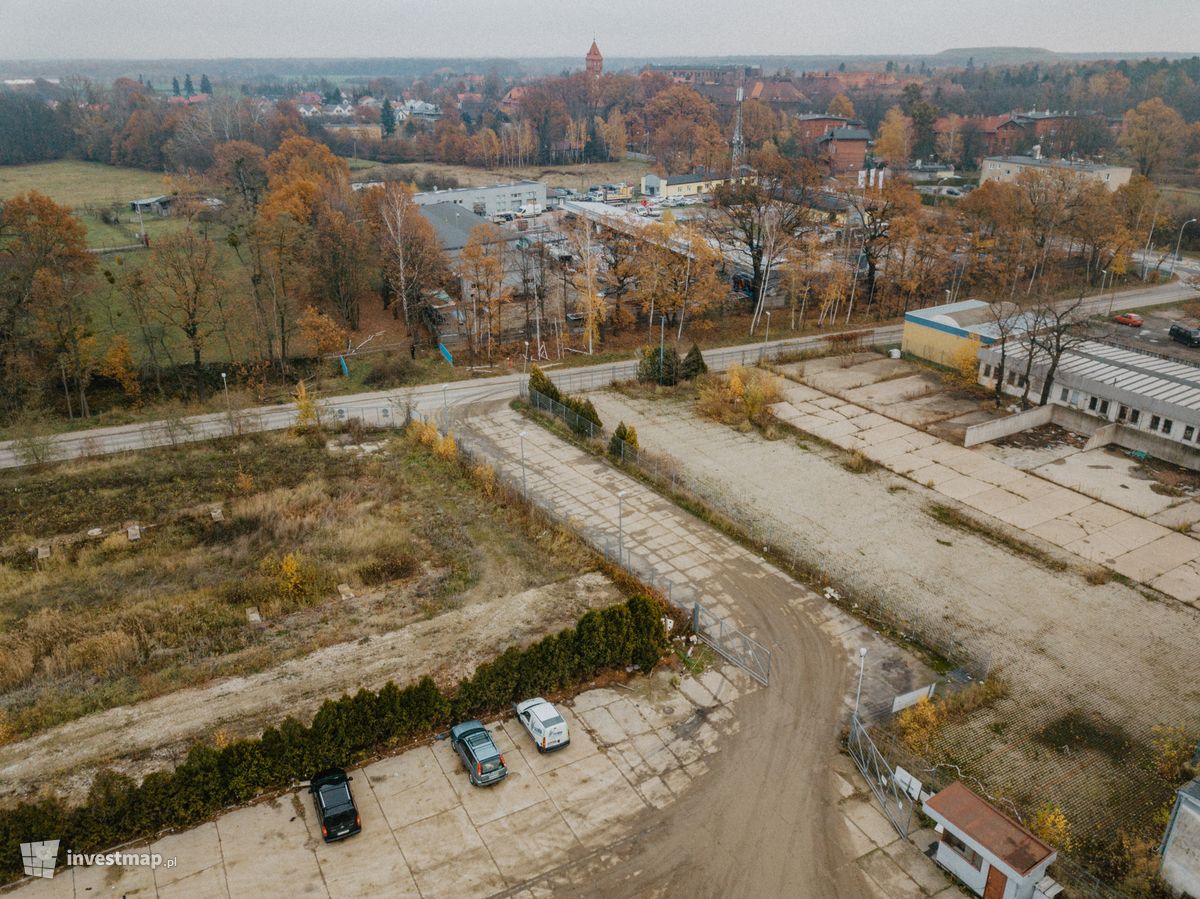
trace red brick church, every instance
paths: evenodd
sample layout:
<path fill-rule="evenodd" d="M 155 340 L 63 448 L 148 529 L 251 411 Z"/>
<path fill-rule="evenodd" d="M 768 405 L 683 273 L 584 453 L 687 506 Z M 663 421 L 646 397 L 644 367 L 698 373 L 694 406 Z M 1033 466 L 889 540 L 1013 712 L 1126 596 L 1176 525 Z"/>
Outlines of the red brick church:
<path fill-rule="evenodd" d="M 586 72 L 591 75 L 598 76 L 602 74 L 603 70 L 603 58 L 595 40 L 593 42 L 585 58 Z"/>

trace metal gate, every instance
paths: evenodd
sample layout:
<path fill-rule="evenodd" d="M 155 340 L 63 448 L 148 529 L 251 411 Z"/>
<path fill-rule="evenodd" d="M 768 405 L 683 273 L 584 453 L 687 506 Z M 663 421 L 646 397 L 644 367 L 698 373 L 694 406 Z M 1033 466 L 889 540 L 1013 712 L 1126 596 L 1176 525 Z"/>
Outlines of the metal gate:
<path fill-rule="evenodd" d="M 763 685 L 767 685 L 769 681 L 771 655 L 767 649 L 698 603 L 693 603 L 692 628 L 695 633 L 722 656 L 742 668 Z"/>
<path fill-rule="evenodd" d="M 848 746 L 851 757 L 870 787 L 885 814 L 901 836 L 907 839 L 913 818 L 913 806 L 920 796 L 921 784 L 901 769 L 894 769 L 876 746 L 858 715 L 854 714 L 852 718 Z"/>

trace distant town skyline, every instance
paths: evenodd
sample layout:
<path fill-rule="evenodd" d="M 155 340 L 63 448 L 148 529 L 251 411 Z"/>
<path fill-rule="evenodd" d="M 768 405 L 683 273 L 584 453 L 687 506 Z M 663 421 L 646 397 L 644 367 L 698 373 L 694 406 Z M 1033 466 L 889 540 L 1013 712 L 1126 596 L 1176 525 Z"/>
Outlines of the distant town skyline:
<path fill-rule="evenodd" d="M 800 6 L 789 0 L 758 0 L 734 5 L 713 0 L 610 0 L 604 3 L 564 4 L 543 0 L 504 5 L 490 0 L 463 0 L 433 4 L 404 0 L 361 0 L 352 8 L 322 0 L 257 0 L 252 4 L 223 0 L 181 0 L 167 5 L 139 0 L 118 4 L 86 3 L 81 0 L 0 0 L 0 59 L 134 59 L 262 57 L 536 57 L 583 56 L 594 36 L 606 57 L 640 57 L 754 55 L 929 55 L 959 47 L 1044 47 L 1058 52 L 1109 53 L 1200 53 L 1200 19 L 1193 0 L 1148 0 L 1134 5 L 1122 0 L 1009 0 L 1005 2 L 930 0 L 863 0 L 853 8 L 832 0 L 810 0 Z"/>

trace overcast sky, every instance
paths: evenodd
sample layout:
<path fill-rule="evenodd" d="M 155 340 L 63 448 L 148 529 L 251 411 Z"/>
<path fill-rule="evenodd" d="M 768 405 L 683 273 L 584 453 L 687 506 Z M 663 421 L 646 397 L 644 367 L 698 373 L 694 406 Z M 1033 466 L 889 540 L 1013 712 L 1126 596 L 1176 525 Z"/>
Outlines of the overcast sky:
<path fill-rule="evenodd" d="M 607 56 L 786 54 L 932 54 L 951 47 L 1036 46 L 1061 51 L 1200 51 L 1200 3 L 1196 0 L 785 0 L 360 0 L 354 3 L 325 0 L 0 0 L 0 58 L 71 58 L 446 56 L 530 57 L 583 55 L 594 35 Z"/>

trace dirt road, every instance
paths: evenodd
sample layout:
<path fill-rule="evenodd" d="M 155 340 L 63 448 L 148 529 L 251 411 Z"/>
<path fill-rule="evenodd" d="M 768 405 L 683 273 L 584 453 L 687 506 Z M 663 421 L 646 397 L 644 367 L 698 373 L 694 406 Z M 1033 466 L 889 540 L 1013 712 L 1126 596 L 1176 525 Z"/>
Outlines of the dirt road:
<path fill-rule="evenodd" d="M 704 602 L 718 608 L 772 651 L 770 686 L 738 701 L 740 732 L 725 741 L 708 774 L 669 811 L 646 813 L 635 836 L 611 847 L 595 865 L 564 869 L 533 884 L 550 888 L 555 895 L 607 896 L 646 895 L 847 897 L 870 894 L 843 841 L 830 774 L 851 679 L 851 659 L 862 638 L 862 627 L 815 594 L 631 478 L 535 427 L 523 441 L 530 494 L 567 515 L 616 533 L 619 515 L 627 544 L 647 553 L 673 581 L 698 587 Z M 473 449 L 491 458 L 510 477 L 520 478 L 519 432 L 529 425 L 512 410 L 502 408 L 471 417 L 464 429 Z"/>
<path fill-rule="evenodd" d="M 0 746 L 0 799 L 11 799 L 54 787 L 70 800 L 82 798 L 97 768 L 106 766 L 139 778 L 152 771 L 175 766 L 194 742 L 211 737 L 219 728 L 232 737 L 255 734 L 290 715 L 307 721 L 325 699 L 361 688 L 378 689 L 391 679 L 403 685 L 429 673 L 447 686 L 470 673 L 477 664 L 507 648 L 572 625 L 584 611 L 620 601 L 620 594 L 604 575 L 593 572 L 560 582 L 468 605 L 381 636 L 330 646 L 253 675 L 221 679 L 197 688 L 176 691 L 148 701 L 89 715 L 22 741 Z"/>

